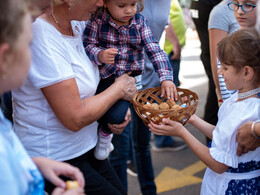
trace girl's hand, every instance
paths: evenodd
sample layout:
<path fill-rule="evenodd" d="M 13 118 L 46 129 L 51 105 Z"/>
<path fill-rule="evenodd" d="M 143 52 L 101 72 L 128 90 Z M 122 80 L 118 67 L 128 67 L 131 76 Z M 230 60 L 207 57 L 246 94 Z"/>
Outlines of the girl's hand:
<path fill-rule="evenodd" d="M 32 159 L 42 174 L 44 178 L 48 180 L 56 186 L 61 188 L 65 188 L 66 185 L 64 181 L 58 177 L 61 175 L 68 177 L 74 180 L 78 181 L 80 187 L 83 188 L 84 188 L 85 184 L 85 181 L 83 175 L 79 169 L 67 163 L 55 161 L 47 158 L 41 157 L 34 157 Z"/>
<path fill-rule="evenodd" d="M 118 49 L 110 48 L 109 49 L 103 50 L 98 53 L 98 58 L 101 63 L 110 64 L 114 64 L 115 58 L 115 57 L 118 53 Z"/>
<path fill-rule="evenodd" d="M 164 80 L 166 81 L 162 81 L 161 86 L 162 93 L 161 96 L 162 98 L 165 94 L 166 92 L 167 98 L 168 99 L 174 100 L 174 97 L 176 101 L 178 97 L 177 94 L 177 90 L 175 85 L 172 81 L 168 80 Z"/>
<path fill-rule="evenodd" d="M 66 190 L 62 188 L 57 187 L 52 193 L 52 195 L 83 195 L 85 194 L 83 188 L 75 188 L 70 190 Z"/>
<path fill-rule="evenodd" d="M 108 124 L 108 126 L 112 132 L 112 133 L 117 134 L 121 134 L 130 121 L 131 119 L 131 112 L 129 107 L 125 117 L 125 121 L 121 124 Z"/>
<path fill-rule="evenodd" d="M 181 123 L 176 122 L 169 119 L 165 119 L 165 117 L 162 121 L 166 124 L 164 125 L 158 125 L 151 122 L 148 126 L 152 132 L 158 135 L 162 135 L 175 136 L 181 137 L 182 132 L 186 130 L 185 129 Z"/>

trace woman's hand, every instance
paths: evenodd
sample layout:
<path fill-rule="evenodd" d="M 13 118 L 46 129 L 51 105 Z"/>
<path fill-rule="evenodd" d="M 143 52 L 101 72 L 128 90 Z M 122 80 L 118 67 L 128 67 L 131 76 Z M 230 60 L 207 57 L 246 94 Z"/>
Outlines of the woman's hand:
<path fill-rule="evenodd" d="M 137 90 L 135 82 L 136 82 L 134 77 L 129 76 L 126 74 L 124 74 L 122 75 L 116 79 L 114 84 L 117 85 L 114 87 L 118 87 L 120 88 L 122 93 L 121 95 L 121 99 L 122 99 L 132 102 L 133 98 L 133 97 L 137 91 Z"/>
<path fill-rule="evenodd" d="M 108 124 L 108 126 L 112 132 L 112 133 L 117 134 L 121 134 L 122 132 L 128 124 L 130 122 L 131 118 L 131 112 L 129 107 L 125 117 L 125 121 L 121 124 Z"/>
<path fill-rule="evenodd" d="M 238 128 L 238 131 L 236 136 L 236 140 L 238 144 L 237 149 L 237 155 L 240 156 L 250 151 L 254 151 L 256 148 L 260 146 L 260 140 L 255 138 L 252 134 L 251 131 L 251 127 L 253 122 L 246 122 Z"/>
<path fill-rule="evenodd" d="M 161 88 L 162 91 L 161 96 L 162 98 L 165 94 L 167 95 L 167 99 L 176 100 L 177 100 L 178 96 L 177 91 L 175 84 L 172 81 L 168 80 L 164 80 L 166 81 L 162 81 Z"/>
<path fill-rule="evenodd" d="M 66 190 L 62 188 L 58 187 L 52 192 L 52 195 L 84 195 L 85 193 L 84 194 L 84 189 L 82 188 L 75 188 L 70 190 Z"/>
<path fill-rule="evenodd" d="M 79 169 L 75 167 L 70 165 L 71 164 L 55 161 L 47 158 L 41 157 L 34 157 L 32 159 L 42 174 L 44 178 L 48 180 L 56 186 L 64 189 L 66 185 L 64 181 L 58 177 L 61 175 L 71 178 L 74 180 L 78 181 L 80 187 L 83 188 L 84 188 L 85 184 L 85 181 L 83 175 Z"/>
<path fill-rule="evenodd" d="M 185 129 L 181 123 L 176 122 L 169 119 L 165 119 L 165 118 L 161 120 L 166 124 L 164 125 L 159 125 L 152 123 L 148 124 L 150 131 L 158 135 L 162 135 L 175 136 L 181 137 L 182 132 L 186 130 Z"/>

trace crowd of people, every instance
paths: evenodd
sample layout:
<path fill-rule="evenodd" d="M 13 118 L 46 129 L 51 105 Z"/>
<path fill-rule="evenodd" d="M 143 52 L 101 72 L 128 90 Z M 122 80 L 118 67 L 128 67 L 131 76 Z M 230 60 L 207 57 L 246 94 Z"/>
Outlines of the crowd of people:
<path fill-rule="evenodd" d="M 177 0 L 0 0 L 0 90 L 2 111 L 0 110 L 0 171 L 5 177 L 0 178 L 0 189 L 3 194 L 77 194 L 127 194 L 127 161 L 132 160 L 136 168 L 141 191 L 143 195 L 151 195 L 156 194 L 150 144 L 151 132 L 154 133 L 154 151 L 178 151 L 188 146 L 207 167 L 202 183 L 201 194 L 259 194 L 260 188 L 260 34 L 257 19 L 258 0 L 225 0 L 220 3 L 216 1 L 193 1 L 191 7 L 200 11 L 197 18 L 193 18 L 201 41 L 202 49 L 201 57 L 209 80 L 209 91 L 203 120 L 193 114 L 188 122 L 197 128 L 211 141 L 208 147 L 201 143 L 182 125 L 169 119 L 163 119 L 164 125 L 150 123 L 147 128 L 135 112 L 131 103 L 134 95 L 138 90 L 161 86 L 162 94 L 173 100 L 177 98 L 176 86 L 181 85 L 178 78 L 181 56 L 181 49 L 185 43 L 185 25 L 183 13 Z M 78 187 L 66 191 L 66 182 L 72 180 L 78 181 Z M 164 30 L 166 34 L 165 53 L 158 44 Z M 174 136 L 180 137 L 183 141 L 174 140 Z"/>

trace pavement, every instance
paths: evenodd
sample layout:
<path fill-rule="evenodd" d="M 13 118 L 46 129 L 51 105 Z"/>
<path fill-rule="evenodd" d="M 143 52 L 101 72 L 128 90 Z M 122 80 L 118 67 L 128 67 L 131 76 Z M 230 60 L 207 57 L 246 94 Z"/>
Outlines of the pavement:
<path fill-rule="evenodd" d="M 152 157 L 155 179 L 158 195 L 195 195 L 200 194 L 200 189 L 203 176 L 206 167 L 194 154 L 188 147 L 186 149 L 176 152 L 156 152 L 152 151 Z M 203 117 L 204 109 L 208 88 L 207 84 L 208 80 L 199 56 L 201 52 L 200 47 L 200 43 L 197 36 L 196 31 L 188 30 L 187 33 L 187 38 L 186 45 L 182 51 L 182 57 L 179 76 L 181 83 L 180 87 L 189 89 L 197 93 L 199 97 L 199 104 L 196 113 L 199 117 Z M 141 193 L 137 177 L 128 175 L 128 195 L 140 195 Z M 200 133 L 197 129 L 187 123 L 185 127 L 199 140 L 206 145 L 206 139 L 204 135 Z M 151 145 L 154 143 L 151 139 Z"/>

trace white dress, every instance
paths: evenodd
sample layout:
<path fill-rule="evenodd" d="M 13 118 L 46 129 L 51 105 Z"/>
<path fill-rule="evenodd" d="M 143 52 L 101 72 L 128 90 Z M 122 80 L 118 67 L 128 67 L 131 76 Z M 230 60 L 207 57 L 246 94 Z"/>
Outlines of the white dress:
<path fill-rule="evenodd" d="M 237 93 L 234 93 L 229 99 L 224 102 L 220 108 L 218 115 L 219 120 L 213 132 L 213 137 L 210 150 L 210 154 L 215 160 L 224 164 L 230 167 L 225 173 L 219 174 L 216 173 L 209 168 L 205 171 L 201 189 L 201 194 L 209 195 L 212 194 L 216 195 L 231 194 L 259 194 L 260 188 L 260 146 L 255 151 L 251 151 L 239 157 L 236 154 L 237 145 L 236 138 L 237 130 L 239 126 L 248 121 L 255 121 L 260 119 L 260 98 L 250 98 L 237 102 Z"/>

